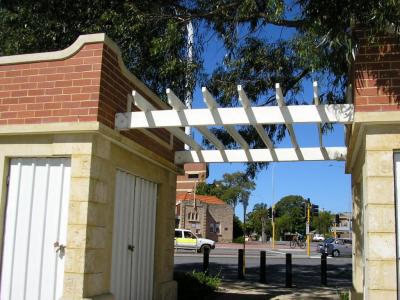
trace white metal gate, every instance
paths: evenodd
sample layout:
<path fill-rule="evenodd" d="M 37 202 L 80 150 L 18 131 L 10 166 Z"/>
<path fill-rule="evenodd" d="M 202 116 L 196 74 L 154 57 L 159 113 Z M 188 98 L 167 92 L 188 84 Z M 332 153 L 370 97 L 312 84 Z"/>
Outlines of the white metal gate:
<path fill-rule="evenodd" d="M 66 243 L 68 205 L 70 182 L 70 158 L 20 158 L 11 160 L 10 167 L 7 206 L 6 211 L 1 280 L 1 300 L 16 300 L 29 299 L 52 300 L 62 297 L 64 272 L 64 249 L 53 245 L 57 242 L 61 245 Z"/>
<path fill-rule="evenodd" d="M 117 170 L 116 183 L 114 217 L 111 287 L 111 291 L 117 299 L 126 300 L 152 300 L 153 284 L 154 248 L 157 193 L 157 184 L 140 178 L 121 170 Z"/>

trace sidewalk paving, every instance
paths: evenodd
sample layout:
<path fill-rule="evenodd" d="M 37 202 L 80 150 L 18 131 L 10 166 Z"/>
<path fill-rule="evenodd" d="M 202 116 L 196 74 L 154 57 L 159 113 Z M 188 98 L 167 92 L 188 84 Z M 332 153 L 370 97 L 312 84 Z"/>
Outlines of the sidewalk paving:
<path fill-rule="evenodd" d="M 287 288 L 283 286 L 268 284 L 263 284 L 251 281 L 230 281 L 224 280 L 222 283 L 217 295 L 216 300 L 262 300 L 269 299 L 278 300 L 301 299 L 322 299 L 326 300 L 330 299 L 335 300 L 339 300 L 338 289 L 333 287 L 324 287 L 302 288 L 294 286 L 291 288 Z M 341 291 L 345 291 L 342 288 Z"/>

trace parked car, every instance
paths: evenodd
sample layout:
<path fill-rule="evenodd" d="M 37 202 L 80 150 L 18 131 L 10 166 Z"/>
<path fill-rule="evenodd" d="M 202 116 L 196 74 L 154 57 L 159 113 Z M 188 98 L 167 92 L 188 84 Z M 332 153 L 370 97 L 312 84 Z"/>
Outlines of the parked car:
<path fill-rule="evenodd" d="M 324 235 L 320 234 L 314 234 L 313 239 L 312 237 L 312 241 L 319 242 L 324 241 L 325 239 Z"/>
<path fill-rule="evenodd" d="M 351 255 L 352 253 L 352 240 L 350 239 L 338 238 L 331 238 L 326 240 L 323 244 L 319 244 L 318 247 L 320 253 L 327 253 L 327 254 L 332 256 Z"/>
<path fill-rule="evenodd" d="M 175 233 L 174 244 L 175 249 L 182 249 L 195 250 L 198 252 L 204 252 L 204 249 L 208 248 L 209 249 L 214 249 L 215 247 L 215 243 L 214 241 L 209 239 L 201 238 L 197 236 L 189 230 L 185 229 L 175 229 Z"/>
<path fill-rule="evenodd" d="M 332 238 L 327 238 L 323 243 L 319 243 L 317 246 L 316 252 L 323 253 L 325 253 L 325 246 L 330 243 L 331 243 L 336 239 Z"/>

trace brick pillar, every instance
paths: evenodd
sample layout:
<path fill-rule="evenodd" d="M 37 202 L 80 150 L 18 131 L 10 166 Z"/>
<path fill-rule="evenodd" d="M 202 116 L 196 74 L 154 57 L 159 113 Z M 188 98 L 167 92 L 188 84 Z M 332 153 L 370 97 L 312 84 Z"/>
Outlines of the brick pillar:
<path fill-rule="evenodd" d="M 393 153 L 399 149 L 400 143 L 400 40 L 396 37 L 386 35 L 375 38 L 376 43 L 370 42 L 365 31 L 357 30 L 356 34 L 358 38 L 358 49 L 353 67 L 352 81 L 354 89 L 353 94 L 355 109 L 355 116 L 348 145 L 348 158 L 346 164 L 346 169 L 352 176 L 353 204 L 353 278 L 352 299 L 395 299 L 397 294 L 396 273 L 396 232 L 393 167 Z"/>
<path fill-rule="evenodd" d="M 359 46 L 354 65 L 354 85 L 355 89 L 354 96 L 354 101 L 356 112 L 379 112 L 400 110 L 399 102 L 400 100 L 400 45 L 398 37 L 388 36 L 384 36 L 376 38 L 377 43 L 370 43 L 365 31 L 355 31 L 359 41 Z"/>

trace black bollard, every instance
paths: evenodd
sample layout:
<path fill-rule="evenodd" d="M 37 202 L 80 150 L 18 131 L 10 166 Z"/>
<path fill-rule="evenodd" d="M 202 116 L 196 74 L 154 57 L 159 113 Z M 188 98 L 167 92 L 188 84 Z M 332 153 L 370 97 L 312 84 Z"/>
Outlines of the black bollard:
<path fill-rule="evenodd" d="M 208 275 L 209 267 L 209 257 L 210 249 L 208 247 L 204 247 L 203 258 L 203 272 Z"/>
<path fill-rule="evenodd" d="M 286 253 L 286 287 L 292 287 L 292 254 L 290 253 Z"/>
<path fill-rule="evenodd" d="M 327 285 L 327 255 L 326 253 L 322 253 L 321 256 L 321 285 Z"/>
<path fill-rule="evenodd" d="M 240 279 L 244 279 L 244 250 L 242 249 L 238 249 L 238 278 Z"/>
<path fill-rule="evenodd" d="M 266 283 L 266 251 L 261 251 L 260 254 L 260 283 Z"/>

